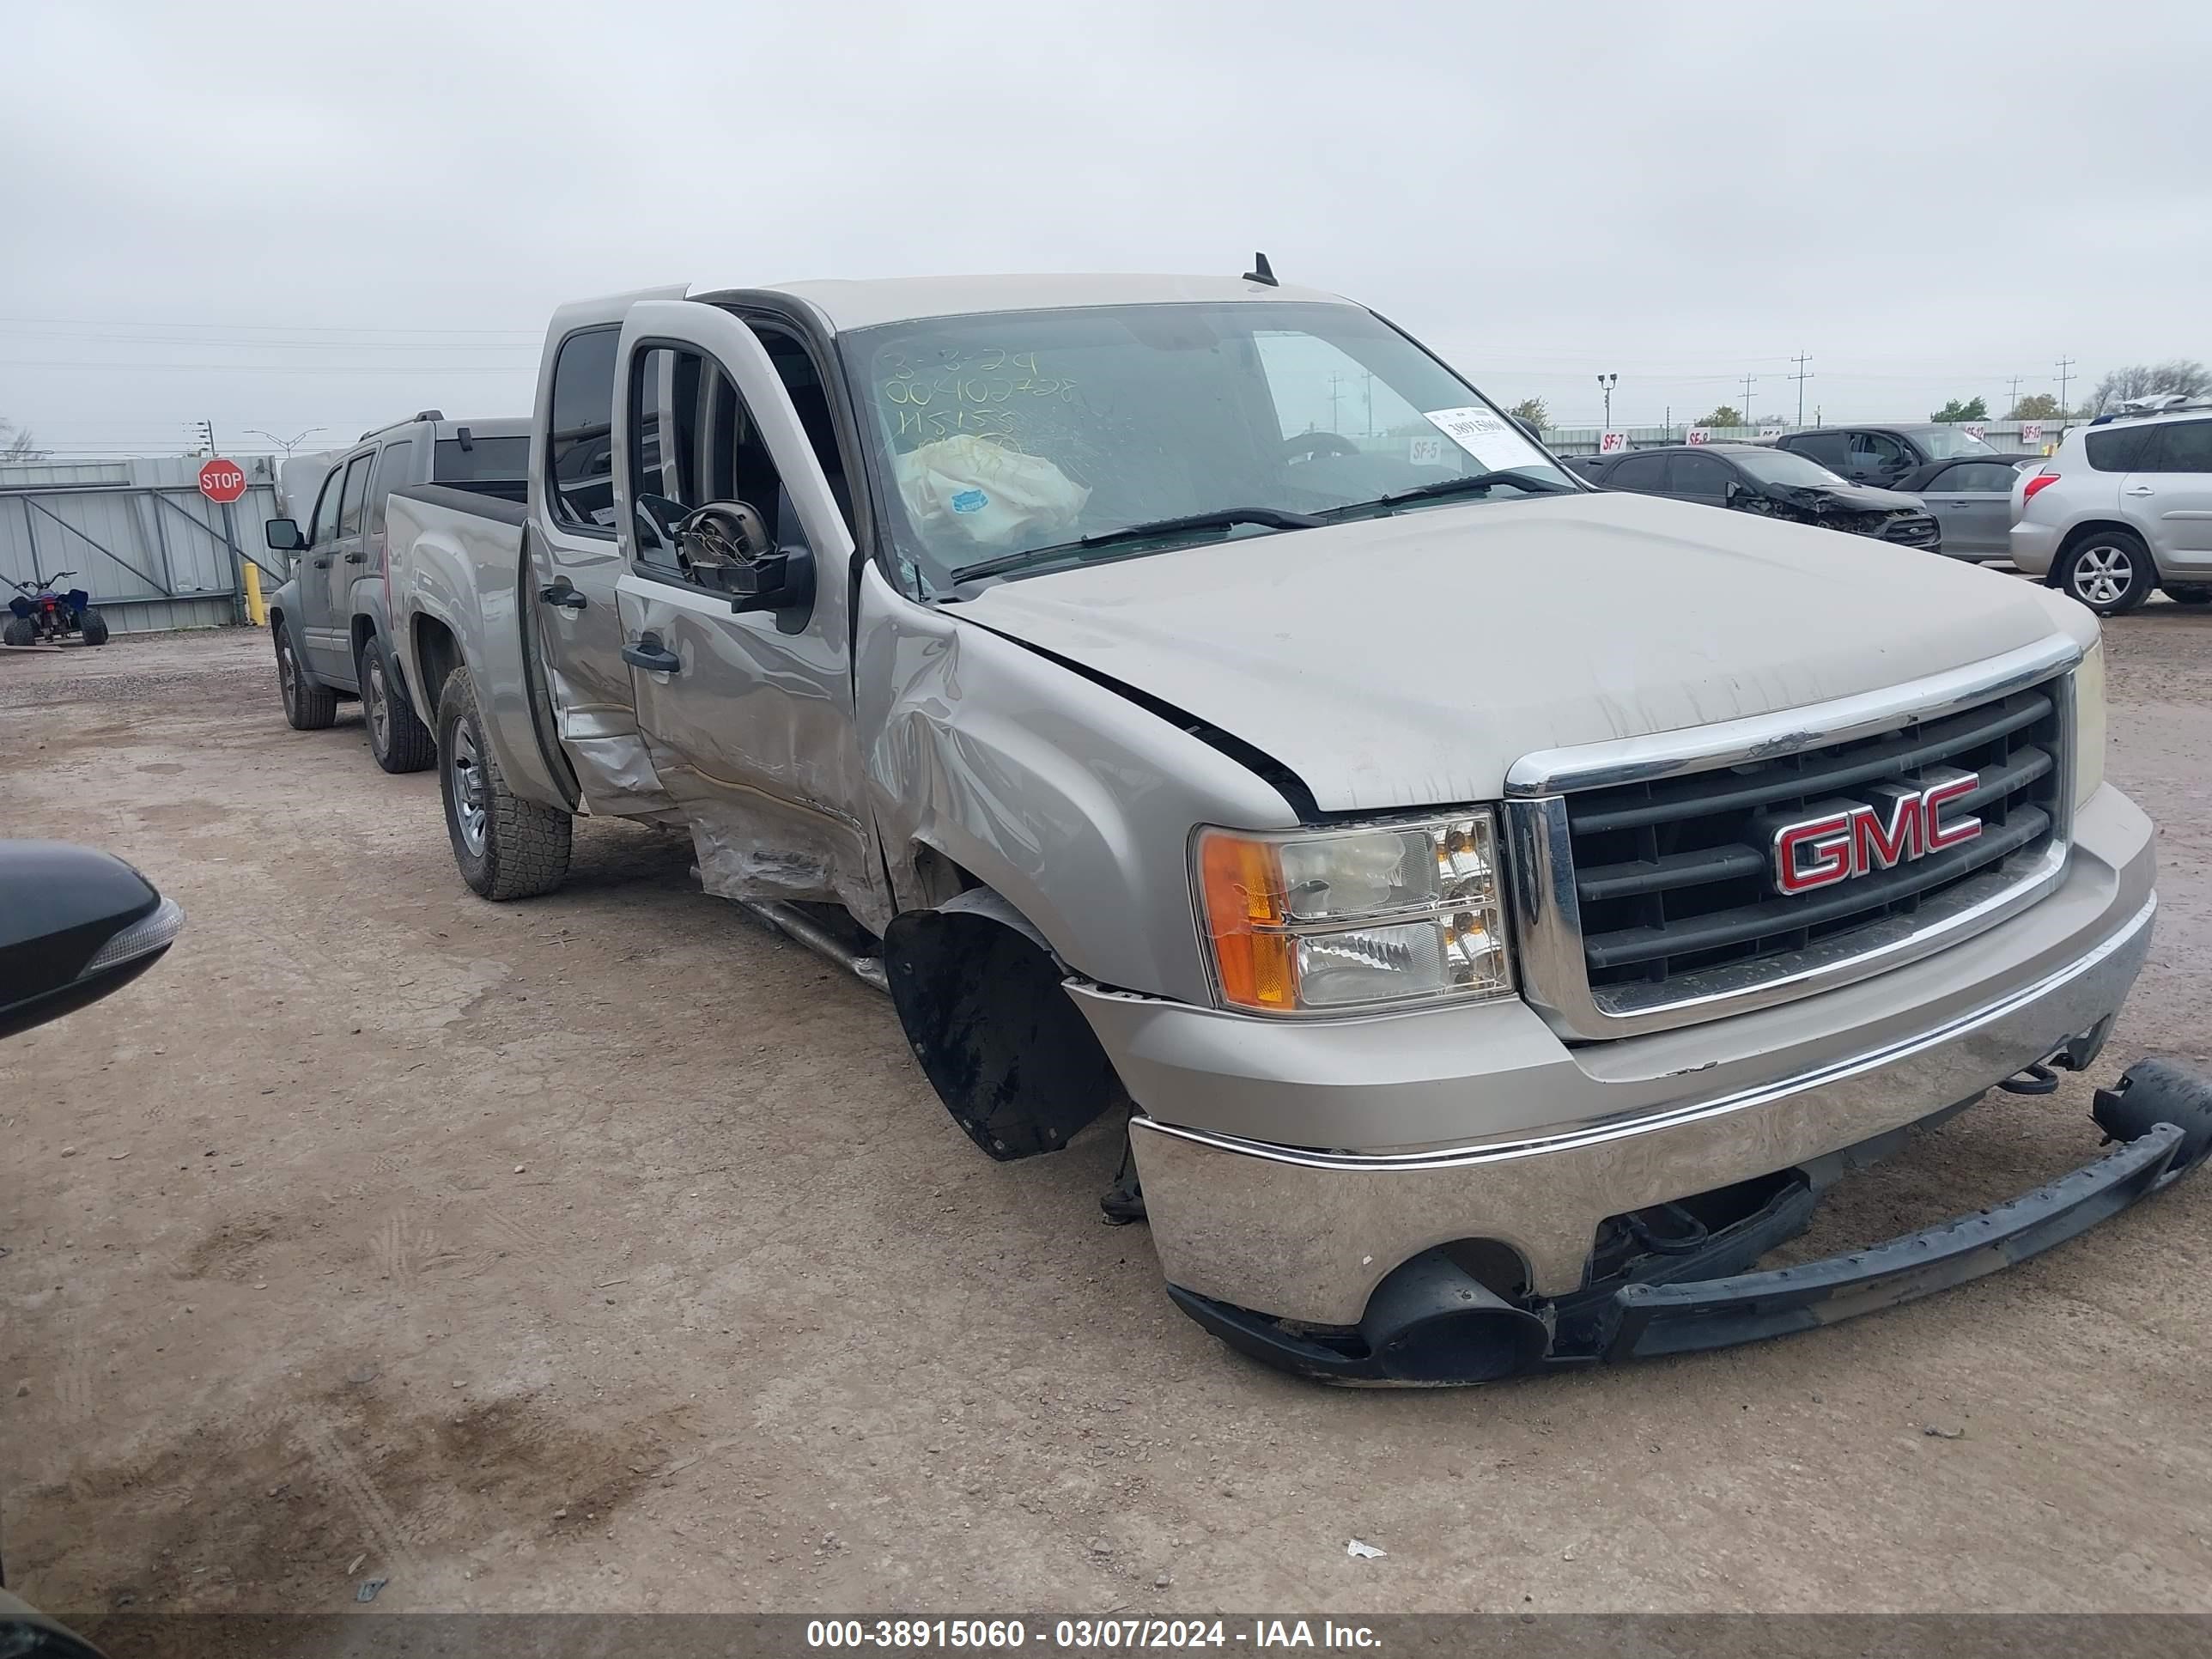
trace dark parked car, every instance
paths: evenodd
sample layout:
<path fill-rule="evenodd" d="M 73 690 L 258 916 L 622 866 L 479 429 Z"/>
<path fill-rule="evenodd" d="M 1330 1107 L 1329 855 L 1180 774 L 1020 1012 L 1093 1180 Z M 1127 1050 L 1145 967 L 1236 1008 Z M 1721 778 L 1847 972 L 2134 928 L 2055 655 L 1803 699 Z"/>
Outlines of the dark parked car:
<path fill-rule="evenodd" d="M 1931 463 L 1967 458 L 1993 459 L 1999 452 L 1953 423 L 1928 423 L 1818 428 L 1784 434 L 1777 441 L 1778 447 L 1808 457 L 1847 481 L 1887 488 L 1901 488 L 1904 477 Z"/>
<path fill-rule="evenodd" d="M 1914 496 L 1848 483 L 1805 457 L 1754 444 L 1658 447 L 1608 457 L 1577 459 L 1576 470 L 1604 489 L 1668 496 L 1869 536 L 1931 551 L 1942 551 L 1939 524 Z"/>
<path fill-rule="evenodd" d="M 1945 555 L 1971 561 L 2008 559 L 2013 491 L 2020 467 L 2044 460 L 2042 456 L 1999 454 L 1929 463 L 1904 476 L 1894 488 L 1919 496 L 1939 523 Z"/>

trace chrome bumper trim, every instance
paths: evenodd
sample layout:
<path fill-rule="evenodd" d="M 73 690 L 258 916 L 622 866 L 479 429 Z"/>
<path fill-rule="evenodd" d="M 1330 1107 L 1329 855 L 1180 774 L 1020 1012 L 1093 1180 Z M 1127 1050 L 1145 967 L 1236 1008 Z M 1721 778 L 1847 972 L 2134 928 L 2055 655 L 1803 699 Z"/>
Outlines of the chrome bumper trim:
<path fill-rule="evenodd" d="M 1604 1218 L 1783 1170 L 1907 1125 L 1978 1094 L 2094 1028 L 2121 1006 L 2148 951 L 2155 896 L 2108 938 L 2075 960 L 1987 1005 L 1907 1040 L 1759 1086 L 1573 1131 L 1435 1152 L 1360 1155 L 1284 1147 L 1135 1117 L 1130 1129 L 1157 1249 L 1168 1281 L 1208 1297 L 1271 1315 L 1340 1326 L 1357 1322 L 1376 1282 L 1419 1251 L 1462 1238 L 1497 1238 L 1520 1252 L 1539 1294 L 1559 1296 L 1578 1287 L 1597 1225 Z"/>

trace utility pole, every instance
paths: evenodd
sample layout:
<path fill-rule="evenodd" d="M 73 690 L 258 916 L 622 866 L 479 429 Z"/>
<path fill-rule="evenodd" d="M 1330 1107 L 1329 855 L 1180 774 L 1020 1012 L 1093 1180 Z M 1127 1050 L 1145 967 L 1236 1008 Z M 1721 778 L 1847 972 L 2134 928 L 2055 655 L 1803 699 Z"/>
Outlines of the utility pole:
<path fill-rule="evenodd" d="M 1747 425 L 1753 424 L 1751 407 L 1753 386 L 1757 375 L 1747 372 L 1742 376 L 1743 385 L 1743 401 L 1739 410 Z"/>
<path fill-rule="evenodd" d="M 2007 419 L 2012 418 L 2011 410 L 2017 408 L 2020 400 L 2019 391 L 2023 377 L 2014 374 L 2009 378 L 2009 392 Z"/>
<path fill-rule="evenodd" d="M 1339 415 L 1339 408 L 1344 378 L 1340 373 L 1331 373 L 1329 381 L 1332 410 L 1331 430 L 1340 432 L 1340 420 Z"/>
<path fill-rule="evenodd" d="M 211 421 L 204 419 L 195 423 L 194 441 L 203 447 L 206 454 L 210 457 L 216 455 L 215 434 Z"/>
<path fill-rule="evenodd" d="M 2055 364 L 2058 371 L 2060 416 L 2063 421 L 2069 416 L 2069 406 L 2067 400 L 2067 389 L 2071 368 L 2078 362 L 2069 357 L 2063 357 Z"/>
<path fill-rule="evenodd" d="M 1797 381 L 1797 424 L 1802 427 L 1804 423 L 1804 381 L 1813 376 L 1805 367 L 1811 360 L 1810 354 L 1801 354 L 1790 359 L 1796 367 L 1796 371 L 1790 377 Z"/>
<path fill-rule="evenodd" d="M 1598 374 L 1596 380 L 1601 389 L 1604 399 L 1603 429 L 1612 430 L 1611 419 L 1611 400 L 1613 391 L 1620 378 L 1619 373 Z"/>

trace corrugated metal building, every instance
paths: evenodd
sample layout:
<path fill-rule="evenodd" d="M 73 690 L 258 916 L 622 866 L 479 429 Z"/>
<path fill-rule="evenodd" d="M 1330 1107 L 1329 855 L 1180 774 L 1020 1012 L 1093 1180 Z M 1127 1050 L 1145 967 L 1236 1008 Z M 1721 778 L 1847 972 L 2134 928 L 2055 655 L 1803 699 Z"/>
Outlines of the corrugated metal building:
<path fill-rule="evenodd" d="M 249 480 L 246 494 L 228 510 L 207 501 L 197 488 L 202 458 L 179 456 L 107 462 L 0 465 L 0 574 L 12 581 L 37 580 L 68 569 L 77 573 L 64 585 L 85 588 L 116 633 L 221 625 L 244 620 L 243 560 L 260 565 L 264 592 L 289 574 L 286 556 L 266 549 L 263 526 L 280 512 L 275 499 L 276 470 L 270 457 L 233 456 Z"/>

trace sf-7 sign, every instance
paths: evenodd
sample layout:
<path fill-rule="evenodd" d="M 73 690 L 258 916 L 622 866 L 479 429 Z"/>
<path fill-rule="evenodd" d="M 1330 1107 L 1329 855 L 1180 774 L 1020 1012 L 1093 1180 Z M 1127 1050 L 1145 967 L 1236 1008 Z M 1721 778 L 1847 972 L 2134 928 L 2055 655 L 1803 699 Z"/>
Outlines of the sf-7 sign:
<path fill-rule="evenodd" d="M 1772 834 L 1771 852 L 1776 887 L 1784 895 L 1802 894 L 1971 842 L 1982 833 L 1982 820 L 1971 814 L 1945 823 L 1941 815 L 1945 805 L 1973 793 L 1979 784 L 1978 774 L 1960 772 L 1923 787 L 1898 783 L 1874 786 L 1872 803 L 1836 803 L 1814 816 L 1780 825 Z"/>

